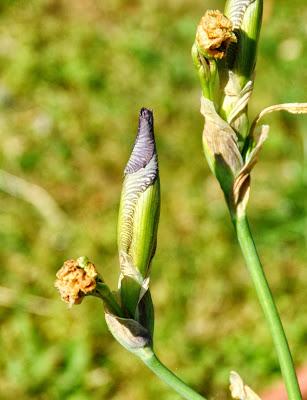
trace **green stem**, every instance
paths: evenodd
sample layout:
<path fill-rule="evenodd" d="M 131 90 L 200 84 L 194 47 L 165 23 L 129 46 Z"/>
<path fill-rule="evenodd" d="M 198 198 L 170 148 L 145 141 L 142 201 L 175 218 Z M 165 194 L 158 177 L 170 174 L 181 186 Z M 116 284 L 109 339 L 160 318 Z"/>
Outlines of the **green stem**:
<path fill-rule="evenodd" d="M 158 359 L 153 350 L 149 348 L 142 349 L 142 354 L 138 353 L 139 356 L 149 369 L 150 369 L 163 381 L 172 388 L 185 399 L 190 400 L 207 400 L 196 392 L 186 384 L 178 377 L 172 372 Z"/>
<path fill-rule="evenodd" d="M 102 299 L 109 309 L 113 314 L 119 317 L 124 317 L 124 315 L 123 311 L 119 305 L 113 294 L 110 290 L 108 286 L 103 282 L 97 282 L 96 287 L 96 291 L 94 295 Z"/>
<path fill-rule="evenodd" d="M 248 269 L 252 279 L 261 305 L 271 332 L 273 340 L 279 360 L 281 370 L 285 383 L 289 400 L 301 400 L 302 398 L 290 350 L 280 317 L 270 289 L 262 266 L 255 246 L 246 215 L 233 219 L 239 243 Z"/>

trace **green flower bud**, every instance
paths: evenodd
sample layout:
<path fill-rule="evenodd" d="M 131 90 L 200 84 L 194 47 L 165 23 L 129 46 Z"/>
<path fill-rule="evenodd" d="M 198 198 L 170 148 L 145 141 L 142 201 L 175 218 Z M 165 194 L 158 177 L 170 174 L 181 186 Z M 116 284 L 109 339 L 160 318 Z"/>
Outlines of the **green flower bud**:
<path fill-rule="evenodd" d="M 228 48 L 223 70 L 221 71 L 222 77 L 223 96 L 219 113 L 231 126 L 237 134 L 240 151 L 243 148 L 245 139 L 249 130 L 249 122 L 247 112 L 248 103 L 253 90 L 254 72 L 256 62 L 257 46 L 261 27 L 263 0 L 227 0 L 225 8 L 225 14 L 231 21 L 233 25 L 233 29 L 237 37 L 237 43 L 231 43 Z"/>
<path fill-rule="evenodd" d="M 263 0 L 227 0 L 225 7 L 225 14 L 231 21 L 238 40 L 237 43 L 232 44 L 228 51 L 227 58 L 228 66 L 234 73 L 240 77 L 241 90 L 249 80 L 253 78 L 253 73 L 256 63 L 257 47 L 259 38 L 262 19 L 263 4 Z"/>
<path fill-rule="evenodd" d="M 118 225 L 118 244 L 121 272 L 119 285 L 121 292 L 122 305 L 131 317 L 136 318 L 138 313 L 137 306 L 140 300 L 148 289 L 150 264 L 156 250 L 156 240 L 160 206 L 160 192 L 159 183 L 158 162 L 153 129 L 153 115 L 150 110 L 142 108 L 140 112 L 138 132 L 132 153 L 125 170 L 125 177 L 122 191 Z"/>

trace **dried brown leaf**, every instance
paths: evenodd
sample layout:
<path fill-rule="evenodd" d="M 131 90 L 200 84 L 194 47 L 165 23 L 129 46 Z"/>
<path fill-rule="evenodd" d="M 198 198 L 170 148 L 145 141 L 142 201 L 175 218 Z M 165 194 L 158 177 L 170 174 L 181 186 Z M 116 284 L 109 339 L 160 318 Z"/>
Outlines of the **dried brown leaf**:
<path fill-rule="evenodd" d="M 237 137 L 234 131 L 227 122 L 222 119 L 216 112 L 213 102 L 203 97 L 201 99 L 201 112 L 205 119 L 205 122 L 203 134 L 203 138 L 210 153 L 209 155 L 212 160 L 211 168 L 214 169 L 214 163 L 220 159 L 224 162 L 233 174 L 235 176 L 241 169 L 243 165 L 243 160 L 237 144 Z"/>
<path fill-rule="evenodd" d="M 297 114 L 306 114 L 307 112 L 307 103 L 282 103 L 284 104 L 279 104 L 270 106 L 262 110 L 255 119 L 252 125 L 254 127 L 258 124 L 261 118 L 270 113 L 277 111 L 286 111 L 290 113 Z"/>
<path fill-rule="evenodd" d="M 250 189 L 250 175 L 251 171 L 257 162 L 258 156 L 264 142 L 268 138 L 269 126 L 267 125 L 263 125 L 260 127 L 256 128 L 255 133 L 259 132 L 258 138 L 256 144 L 254 148 L 249 155 L 244 165 L 235 179 L 233 186 L 233 202 L 238 215 L 242 215 L 246 208 L 248 202 Z"/>
<path fill-rule="evenodd" d="M 244 383 L 242 379 L 239 374 L 234 371 L 230 371 L 230 389 L 232 398 L 238 400 L 261 400 L 261 398 L 250 388 L 246 385 Z"/>

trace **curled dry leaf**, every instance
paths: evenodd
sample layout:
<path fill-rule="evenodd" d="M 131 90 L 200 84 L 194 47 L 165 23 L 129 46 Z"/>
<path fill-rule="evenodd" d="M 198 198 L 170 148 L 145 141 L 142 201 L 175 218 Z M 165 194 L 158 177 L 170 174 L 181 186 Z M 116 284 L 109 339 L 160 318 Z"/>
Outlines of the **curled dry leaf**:
<path fill-rule="evenodd" d="M 236 78 L 232 71 L 229 71 L 229 79 L 227 84 L 225 88 L 225 95 L 235 100 L 233 107 L 231 111 L 226 118 L 230 125 L 247 106 L 253 91 L 253 81 L 251 80 L 246 83 L 246 84 L 241 91 L 239 85 L 234 83 Z"/>
<path fill-rule="evenodd" d="M 239 216 L 243 214 L 246 208 L 249 197 L 250 185 L 250 175 L 251 171 L 257 162 L 258 156 L 264 142 L 268 138 L 269 127 L 268 125 L 264 125 L 257 128 L 255 132 L 256 134 L 259 133 L 257 142 L 254 148 L 249 155 L 244 165 L 240 171 L 235 179 L 233 186 L 233 203 L 238 215 Z"/>
<path fill-rule="evenodd" d="M 226 121 L 223 120 L 216 112 L 213 102 L 203 97 L 201 99 L 201 112 L 205 119 L 203 135 L 203 139 L 209 152 L 209 159 L 211 170 L 215 171 L 215 164 L 220 158 L 225 163 L 234 176 L 240 171 L 243 165 L 243 160 L 238 147 L 236 134 Z"/>
<path fill-rule="evenodd" d="M 290 113 L 297 114 L 306 114 L 307 112 L 307 103 L 285 103 L 281 104 L 274 105 L 267 107 L 260 112 L 253 122 L 251 130 L 252 133 L 254 127 L 255 127 L 264 116 L 270 113 L 277 111 L 286 111 Z"/>
<path fill-rule="evenodd" d="M 269 130 L 269 125 L 263 125 L 257 128 L 257 125 L 264 116 L 275 111 L 286 111 L 295 114 L 302 114 L 307 113 L 307 103 L 285 103 L 271 106 L 266 108 L 260 112 L 253 122 L 250 132 L 250 136 L 256 141 L 256 145 L 250 153 L 244 165 L 238 174 L 234 182 L 233 189 L 233 200 L 234 206 L 239 215 L 243 213 L 246 207 L 248 200 L 250 188 L 250 173 L 257 161 L 258 154 L 261 149 L 264 142 L 267 138 Z M 255 137 L 259 137 L 256 140 Z"/>
<path fill-rule="evenodd" d="M 250 388 L 246 385 L 244 383 L 242 379 L 239 374 L 234 371 L 230 371 L 230 389 L 232 398 L 238 400 L 261 400 L 259 396 Z"/>

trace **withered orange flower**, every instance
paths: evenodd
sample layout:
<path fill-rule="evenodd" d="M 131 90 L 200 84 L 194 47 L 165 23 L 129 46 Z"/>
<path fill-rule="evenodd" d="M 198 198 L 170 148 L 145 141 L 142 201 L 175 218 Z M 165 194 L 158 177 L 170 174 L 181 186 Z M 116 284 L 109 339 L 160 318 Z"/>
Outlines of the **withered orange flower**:
<path fill-rule="evenodd" d="M 196 37 L 196 41 L 199 51 L 205 55 L 214 58 L 219 59 L 223 58 L 230 43 L 236 42 L 237 39 L 233 31 L 233 26 L 231 21 L 218 10 L 208 10 L 202 18 L 197 28 Z"/>
<path fill-rule="evenodd" d="M 60 270 L 56 274 L 57 279 L 55 282 L 55 286 L 60 293 L 62 300 L 72 305 L 81 303 L 85 295 L 92 293 L 96 287 L 96 279 L 98 275 L 95 267 L 93 263 L 88 262 L 85 268 L 80 266 L 78 260 L 71 259 L 64 262 L 64 264 Z"/>

